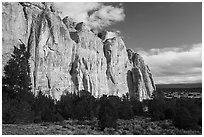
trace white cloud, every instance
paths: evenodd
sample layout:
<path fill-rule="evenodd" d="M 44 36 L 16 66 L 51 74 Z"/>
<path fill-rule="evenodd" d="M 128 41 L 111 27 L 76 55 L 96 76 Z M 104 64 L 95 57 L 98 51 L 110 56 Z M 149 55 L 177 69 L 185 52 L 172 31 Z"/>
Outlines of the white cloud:
<path fill-rule="evenodd" d="M 88 3 L 84 2 L 57 2 L 53 4 L 58 8 L 58 11 L 59 9 L 62 13 L 61 16 L 62 18 L 66 16 L 68 16 L 72 17 L 72 18 L 76 20 L 74 21 L 81 22 L 86 22 L 88 17 L 88 12 L 96 9 L 101 5 L 100 3 L 92 2 Z"/>
<path fill-rule="evenodd" d="M 55 5 L 58 9 L 58 10 L 62 11 L 61 17 L 69 16 L 73 18 L 76 22 L 85 22 L 88 26 L 96 28 L 99 28 L 106 27 L 119 21 L 123 21 L 125 17 L 124 10 L 121 4 L 118 5 L 120 6 L 105 5 L 103 3 L 91 2 L 72 2 L 74 3 L 68 2 L 66 2 L 61 3 L 55 3 Z"/>
<path fill-rule="evenodd" d="M 108 26 L 114 23 L 114 22 L 123 21 L 125 17 L 124 10 L 123 8 L 119 7 L 108 6 L 102 5 L 100 9 L 95 12 L 90 16 L 88 20 L 89 20 L 89 21 L 93 27 L 99 27 L 99 28 L 103 27 Z"/>
<path fill-rule="evenodd" d="M 154 75 L 154 76 L 156 83 L 172 83 L 193 82 L 201 82 L 202 78 L 202 45 L 200 44 L 195 44 L 190 47 L 188 46 L 184 46 L 181 48 L 176 47 L 174 48 L 154 49 L 152 49 L 148 51 L 139 51 L 139 52 L 143 57 L 145 61 L 150 67 L 151 70 Z"/>

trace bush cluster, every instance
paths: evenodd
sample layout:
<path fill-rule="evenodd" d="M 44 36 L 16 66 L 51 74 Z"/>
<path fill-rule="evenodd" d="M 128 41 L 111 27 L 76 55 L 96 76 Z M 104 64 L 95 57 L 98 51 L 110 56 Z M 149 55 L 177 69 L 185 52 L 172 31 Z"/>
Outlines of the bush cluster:
<path fill-rule="evenodd" d="M 59 100 L 56 104 L 56 108 L 59 113 L 66 119 L 72 118 L 80 120 L 85 120 L 85 119 L 89 120 L 93 118 L 96 111 L 95 98 L 87 91 L 83 90 L 78 93 L 67 93 L 66 95 L 62 95 L 60 101 Z"/>
<path fill-rule="evenodd" d="M 100 98 L 95 98 L 87 91 L 82 90 L 79 94 L 73 93 L 68 93 L 65 95 L 61 96 L 61 100 L 56 103 L 56 108 L 59 113 L 66 119 L 72 118 L 74 119 L 83 120 L 87 119 L 88 120 L 92 119 L 93 117 L 97 117 L 99 121 L 99 125 L 102 130 L 106 127 L 111 127 L 116 128 L 116 121 L 118 118 L 128 120 L 126 119 L 130 119 L 134 117 L 134 115 L 141 114 L 142 110 L 142 105 L 137 105 L 142 103 L 141 102 L 137 102 L 138 104 L 136 105 L 136 100 L 129 100 L 124 98 L 120 98 L 117 96 L 105 96 L 105 95 Z"/>
<path fill-rule="evenodd" d="M 127 120 L 133 118 L 134 115 L 141 114 L 142 108 L 139 101 L 136 104 L 136 100 L 131 101 L 115 96 L 111 96 L 107 97 L 105 95 L 98 99 L 93 97 L 88 91 L 80 91 L 80 93 L 67 93 L 66 95 L 62 95 L 60 101 L 53 100 L 50 96 L 46 96 L 39 92 L 37 96 L 30 95 L 30 99 L 26 101 L 25 98 L 21 98 L 19 102 L 17 98 L 9 99 L 4 99 L 3 104 L 3 123 L 25 123 L 32 122 L 36 123 L 43 122 L 49 122 L 62 121 L 69 118 L 73 119 L 84 120 L 90 120 L 95 117 L 97 117 L 99 121 L 99 126 L 102 130 L 106 127 L 110 127 L 115 128 L 117 127 L 116 121 L 118 118 Z"/>
<path fill-rule="evenodd" d="M 196 99 L 183 98 L 167 99 L 161 98 L 161 95 L 160 98 L 155 97 L 154 99 L 149 101 L 148 103 L 149 113 L 152 118 L 152 120 L 158 120 L 171 119 L 173 122 L 174 126 L 180 129 L 198 129 L 199 126 L 202 126 L 202 99 Z"/>
<path fill-rule="evenodd" d="M 111 100 L 106 97 L 108 96 L 102 96 L 100 99 L 100 108 L 98 113 L 99 127 L 100 127 L 102 131 L 103 129 L 104 131 L 105 127 L 109 127 L 116 128 L 117 126 L 116 122 L 118 115 L 117 116 L 117 111 L 113 104 L 109 101 Z"/>

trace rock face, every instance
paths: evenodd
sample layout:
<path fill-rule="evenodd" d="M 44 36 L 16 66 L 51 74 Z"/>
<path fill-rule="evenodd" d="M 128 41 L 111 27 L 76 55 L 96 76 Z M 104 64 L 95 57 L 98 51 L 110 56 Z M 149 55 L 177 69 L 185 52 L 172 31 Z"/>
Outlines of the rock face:
<path fill-rule="evenodd" d="M 2 3 L 2 28 L 3 52 L 2 50 L 3 63 L 2 68 L 6 64 L 13 50 L 13 47 L 18 44 L 19 39 L 25 43 L 29 52 L 31 53 L 30 64 L 32 87 L 33 91 L 36 93 L 40 90 L 44 91 L 46 94 L 50 94 L 53 98 L 60 99 L 60 96 L 66 92 L 77 92 L 81 90 L 86 90 L 96 97 L 99 97 L 104 94 L 121 96 L 128 92 L 130 96 L 136 98 L 141 101 L 144 99 L 149 99 L 155 89 L 153 78 L 148 67 L 144 62 L 141 56 L 130 49 L 127 49 L 123 41 L 120 37 L 116 37 L 109 39 L 105 39 L 106 31 L 97 35 L 86 26 L 83 22 L 77 23 L 68 17 L 66 17 L 62 20 L 58 15 L 52 3 L 34 3 L 24 2 L 22 3 Z"/>

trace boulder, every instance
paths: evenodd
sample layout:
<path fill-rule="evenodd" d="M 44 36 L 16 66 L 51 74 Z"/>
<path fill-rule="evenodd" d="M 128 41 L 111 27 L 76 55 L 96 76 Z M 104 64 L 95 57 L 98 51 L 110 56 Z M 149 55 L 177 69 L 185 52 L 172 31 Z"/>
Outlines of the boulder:
<path fill-rule="evenodd" d="M 106 39 L 107 31 L 106 31 L 102 30 L 104 31 L 98 33 L 98 37 L 103 40 L 105 40 Z"/>
<path fill-rule="evenodd" d="M 75 28 L 78 32 L 83 31 L 90 31 L 89 27 L 83 22 L 81 22 L 77 24 Z"/>
<path fill-rule="evenodd" d="M 62 18 L 64 19 L 62 20 L 64 24 L 65 24 L 69 31 L 73 32 L 77 31 L 75 29 L 76 25 L 76 21 L 75 23 L 74 20 L 68 16 L 64 17 L 66 18 Z"/>

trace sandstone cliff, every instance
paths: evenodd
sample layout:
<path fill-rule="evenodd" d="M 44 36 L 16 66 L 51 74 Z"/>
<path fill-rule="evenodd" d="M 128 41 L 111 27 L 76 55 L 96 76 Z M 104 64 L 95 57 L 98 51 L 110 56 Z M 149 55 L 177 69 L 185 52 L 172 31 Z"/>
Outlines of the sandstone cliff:
<path fill-rule="evenodd" d="M 130 96 L 138 99 L 141 101 L 144 99 L 149 99 L 155 89 L 155 87 L 151 72 L 140 55 L 136 53 L 131 49 L 127 49 L 122 39 L 119 37 L 105 39 L 106 32 L 97 34 L 89 29 L 83 22 L 77 23 L 68 17 L 66 17 L 62 20 L 59 16 L 52 3 L 34 3 L 25 2 L 21 3 L 2 3 L 2 50 L 3 63 L 2 68 L 6 64 L 13 50 L 14 45 L 17 45 L 20 38 L 28 46 L 27 48 L 31 55 L 29 62 L 30 62 L 32 88 L 35 93 L 40 90 L 44 91 L 46 94 L 50 94 L 54 98 L 59 99 L 61 95 L 67 92 L 76 92 L 82 90 L 86 90 L 96 97 L 99 97 L 104 94 L 121 96 L 129 92 Z"/>

